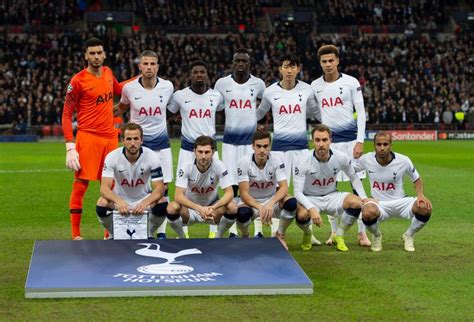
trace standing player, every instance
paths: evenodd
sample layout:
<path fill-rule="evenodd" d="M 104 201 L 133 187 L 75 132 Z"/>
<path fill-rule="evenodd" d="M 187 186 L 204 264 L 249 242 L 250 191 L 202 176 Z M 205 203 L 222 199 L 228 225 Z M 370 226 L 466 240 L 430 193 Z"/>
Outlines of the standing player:
<path fill-rule="evenodd" d="M 191 160 L 182 164 L 178 171 L 176 182 L 175 195 L 174 201 L 169 204 L 167 209 L 170 226 L 175 230 L 179 238 L 185 238 L 185 235 L 182 224 L 189 225 L 196 223 L 206 223 L 218 224 L 216 237 L 221 238 L 226 231 L 234 224 L 237 212 L 237 206 L 233 200 L 232 184 L 229 177 L 228 172 L 222 162 L 213 156 L 215 152 L 215 142 L 211 137 L 205 136 L 201 136 L 195 139 L 193 152 L 195 156 L 195 160 Z M 224 195 L 219 200 L 218 191 L 218 185 L 224 190 Z"/>
<path fill-rule="evenodd" d="M 256 114 L 257 106 L 257 100 L 261 98 L 266 85 L 261 79 L 254 76 L 249 73 L 250 63 L 250 56 L 247 50 L 243 49 L 239 49 L 234 53 L 233 60 L 233 73 L 218 80 L 215 85 L 215 89 L 220 92 L 224 99 L 225 122 L 224 135 L 222 147 L 222 160 L 229 172 L 229 176 L 233 185 L 234 197 L 237 197 L 238 184 L 237 171 L 237 162 L 244 156 L 252 153 L 252 136 L 256 129 L 257 123 L 257 118 Z M 261 233 L 261 222 L 260 225 L 256 225 L 256 234 Z M 231 230 L 231 236 L 237 232 Z"/>
<path fill-rule="evenodd" d="M 301 70 L 301 66 L 299 58 L 291 54 L 281 56 L 279 70 L 282 77 L 281 81 L 271 85 L 264 92 L 262 101 L 257 111 L 257 120 L 262 119 L 271 108 L 273 119 L 273 138 L 272 151 L 284 161 L 288 183 L 290 183 L 291 176 L 295 162 L 305 155 L 308 150 L 307 127 L 306 119 L 307 115 L 317 115 L 317 103 L 310 85 L 302 81 L 296 79 Z M 313 237 L 313 243 L 320 244 L 320 242 Z M 273 226 L 271 230 L 276 230 Z"/>
<path fill-rule="evenodd" d="M 432 203 L 424 196 L 423 189 L 423 182 L 415 167 L 409 158 L 401 154 L 392 152 L 392 139 L 389 133 L 383 132 L 378 132 L 374 138 L 375 152 L 368 153 L 360 158 L 356 164 L 356 169 L 365 169 L 368 173 L 371 189 L 371 194 L 377 201 L 371 200 L 364 204 L 362 211 L 363 220 L 369 231 L 373 234 L 372 251 L 382 251 L 382 235 L 379 228 L 379 222 L 383 221 L 389 218 L 396 217 L 407 219 L 411 219 L 411 224 L 402 236 L 404 243 L 404 249 L 409 252 L 415 251 L 414 242 L 414 235 L 425 226 L 430 218 L 432 211 Z M 407 175 L 414 184 L 417 197 L 407 197 L 403 188 L 403 177 Z"/>
<path fill-rule="evenodd" d="M 174 93 L 168 106 L 169 110 L 174 113 L 180 112 L 182 122 L 181 133 L 182 131 L 181 146 L 178 158 L 178 169 L 182 168 L 183 164 L 193 161 L 195 157 L 193 153 L 194 142 L 197 137 L 204 135 L 214 138 L 216 133 L 215 126 L 215 120 L 216 112 L 223 109 L 223 97 L 219 92 L 209 87 L 209 81 L 207 71 L 207 65 L 201 61 L 196 61 L 191 64 L 190 75 L 191 73 L 191 86 Z M 210 229 L 209 237 L 214 237 L 216 230 L 215 226 L 211 224 Z M 215 158 L 218 159 L 218 155 L 215 149 Z"/>
<path fill-rule="evenodd" d="M 121 95 L 121 86 L 114 77 L 110 68 L 103 66 L 105 55 L 103 43 L 98 38 L 92 38 L 86 41 L 84 48 L 87 67 L 72 78 L 68 86 L 62 116 L 62 124 L 66 145 L 66 166 L 75 171 L 75 177 L 69 203 L 72 234 L 72 239 L 81 240 L 80 228 L 83 200 L 90 180 L 100 180 L 105 156 L 118 146 L 117 135 L 113 120 L 113 100 L 114 94 Z M 72 118 L 75 110 L 78 123 L 78 130 L 75 144 L 73 135 Z"/>
<path fill-rule="evenodd" d="M 242 237 L 249 237 L 248 227 L 251 221 L 259 217 L 264 224 L 271 224 L 272 218 L 280 218 L 278 230 L 275 235 L 279 239 L 286 249 L 288 249 L 285 239 L 285 234 L 287 229 L 295 216 L 295 212 L 297 205 L 296 199 L 288 194 L 288 186 L 286 178 L 284 162 L 270 152 L 271 146 L 271 140 L 270 133 L 261 131 L 257 131 L 253 136 L 253 142 L 252 146 L 254 153 L 245 156 L 239 161 L 237 173 L 238 171 L 239 188 L 242 202 L 239 206 L 237 217 L 237 225 L 241 231 Z"/>
<path fill-rule="evenodd" d="M 321 115 L 321 121 L 331 129 L 333 137 L 332 149 L 341 151 L 345 153 L 352 159 L 358 159 L 363 153 L 363 146 L 365 135 L 366 118 L 361 85 L 357 79 L 348 75 L 338 71 L 339 59 L 339 51 L 335 45 L 326 45 L 319 48 L 317 55 L 323 71 L 323 76 L 313 81 L 311 86 L 316 96 L 318 102 Z M 364 225 L 360 219 L 358 220 L 359 236 L 359 244 L 363 246 L 370 246 L 370 242 L 367 237 Z M 337 225 L 335 217 L 328 217 L 331 224 L 332 232 L 331 237 L 335 235 Z M 341 171 L 337 178 L 338 181 L 350 181 Z M 354 108 L 357 114 L 357 123 L 354 119 Z M 365 178 L 365 173 L 360 173 L 359 178 Z M 331 238 L 325 243 L 332 244 L 332 238 Z"/>
<path fill-rule="evenodd" d="M 147 147 L 154 151 L 157 155 L 163 172 L 163 177 L 165 185 L 165 191 L 167 191 L 167 184 L 173 181 L 173 167 L 172 154 L 167 130 L 166 111 L 166 107 L 173 93 L 174 89 L 173 85 L 170 81 L 157 77 L 159 67 L 158 60 L 158 56 L 154 51 L 146 50 L 140 54 L 140 60 L 139 67 L 141 74 L 138 78 L 124 85 L 121 100 L 119 104 L 119 110 L 122 113 L 130 109 L 130 121 L 139 124 L 143 128 L 144 136 L 144 141 L 143 146 Z M 165 197 L 156 205 L 156 209 L 165 216 L 168 203 L 165 192 Z M 166 238 L 166 220 L 159 229 L 158 238 Z"/>
<path fill-rule="evenodd" d="M 99 222 L 108 230 L 109 234 L 113 239 L 113 218 L 112 214 L 114 209 L 118 210 L 122 215 L 140 215 L 150 208 L 151 212 L 148 218 L 149 222 L 149 229 L 148 236 L 152 237 L 157 229 L 166 218 L 158 201 L 164 196 L 164 188 L 162 172 L 158 156 L 151 150 L 142 146 L 143 140 L 143 131 L 140 125 L 129 122 L 123 129 L 123 148 L 118 148 L 108 154 L 105 159 L 100 190 L 101 196 L 97 202 L 96 211 Z M 150 191 L 150 180 L 152 191 Z"/>
<path fill-rule="evenodd" d="M 309 151 L 300 160 L 294 171 L 294 191 L 296 199 L 304 208 L 298 208 L 298 218 L 308 220 L 312 219 L 316 225 L 321 226 L 320 212 L 324 212 L 341 219 L 336 231 L 336 235 L 332 237 L 338 251 L 348 251 L 344 238 L 345 231 L 350 228 L 360 215 L 362 204 L 361 198 L 367 199 L 362 183 L 356 174 L 348 156 L 340 151 L 330 149 L 331 139 L 331 130 L 327 126 L 320 124 L 314 127 L 312 131 L 312 138 L 314 145 L 314 150 Z M 336 190 L 336 176 L 339 171 L 343 171 L 350 179 L 353 186 L 360 197 L 348 192 L 340 192 Z M 306 232 L 301 246 L 303 250 L 311 250 L 311 240 L 308 236 L 310 232 Z"/>

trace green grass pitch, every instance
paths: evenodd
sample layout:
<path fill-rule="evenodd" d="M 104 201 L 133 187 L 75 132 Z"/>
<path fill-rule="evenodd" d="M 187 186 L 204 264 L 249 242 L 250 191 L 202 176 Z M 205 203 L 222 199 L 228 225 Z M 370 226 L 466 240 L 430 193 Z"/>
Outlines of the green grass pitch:
<path fill-rule="evenodd" d="M 28 321 L 33 320 L 89 320 L 121 320 L 140 321 L 163 320 L 213 321 L 232 320 L 285 320 L 290 321 L 313 320 L 472 320 L 474 316 L 474 192 L 474 141 L 442 141 L 438 142 L 394 142 L 394 150 L 410 156 L 425 181 L 425 194 L 433 201 L 434 209 L 431 221 L 415 238 L 416 253 L 404 252 L 400 237 L 408 225 L 408 221 L 394 220 L 383 223 L 381 227 L 384 237 L 384 250 L 380 253 L 373 253 L 356 245 L 356 227 L 347 233 L 348 253 L 339 253 L 327 246 L 314 247 L 312 251 L 304 252 L 299 249 L 301 234 L 293 224 L 289 229 L 288 242 L 291 253 L 314 283 L 314 295 L 198 297 L 63 299 L 42 299 L 28 300 L 24 298 L 24 287 L 34 240 L 70 239 L 68 204 L 73 175 L 64 168 L 65 149 L 62 143 L 40 143 L 0 144 L 0 320 Z M 93 212 L 98 193 L 98 183 L 92 183 L 86 196 L 82 224 L 82 235 L 89 240 L 102 238 L 102 231 Z M 191 237 L 206 237 L 208 228 L 203 225 L 190 227 Z M 322 229 L 315 229 L 317 238 L 325 240 L 330 232 L 327 219 Z M 412 184 L 406 182 L 406 189 L 411 195 L 414 191 Z M 371 142 L 366 142 L 366 150 L 372 149 Z M 173 147 L 176 151 L 179 147 L 175 142 Z M 170 237 L 175 236 L 168 227 Z"/>

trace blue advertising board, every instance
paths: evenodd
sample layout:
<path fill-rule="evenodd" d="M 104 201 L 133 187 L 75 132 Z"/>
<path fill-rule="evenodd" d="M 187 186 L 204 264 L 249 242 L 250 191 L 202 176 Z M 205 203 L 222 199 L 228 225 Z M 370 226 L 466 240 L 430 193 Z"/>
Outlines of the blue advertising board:
<path fill-rule="evenodd" d="M 30 298 L 87 297 L 128 296 L 238 295 L 273 294 L 313 294 L 313 284 L 293 258 L 274 237 L 262 239 L 208 239 L 128 240 L 52 241 L 36 241 L 34 247 L 25 288 L 25 297 Z"/>

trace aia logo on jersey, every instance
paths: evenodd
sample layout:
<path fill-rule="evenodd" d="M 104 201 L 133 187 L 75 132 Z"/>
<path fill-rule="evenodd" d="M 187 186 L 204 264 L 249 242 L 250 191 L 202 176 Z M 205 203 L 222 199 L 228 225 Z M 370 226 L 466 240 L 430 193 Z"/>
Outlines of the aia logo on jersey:
<path fill-rule="evenodd" d="M 343 106 L 343 102 L 341 97 L 338 97 L 334 98 L 330 97 L 329 99 L 323 98 L 321 102 L 321 107 L 324 108 L 337 107 L 338 105 Z"/>
<path fill-rule="evenodd" d="M 383 191 L 396 190 L 394 183 L 388 182 L 390 183 L 380 182 L 374 181 L 372 185 L 372 188 L 377 189 Z"/>
<path fill-rule="evenodd" d="M 334 177 L 330 177 L 328 178 L 324 178 L 320 180 L 321 179 L 315 179 L 312 184 L 314 186 L 319 186 L 324 187 L 322 186 L 327 186 L 334 183 L 335 182 Z"/>
<path fill-rule="evenodd" d="M 100 104 L 107 103 L 105 102 L 111 101 L 113 100 L 113 96 L 112 92 L 108 92 L 110 93 L 104 93 L 103 95 L 99 95 L 96 100 L 96 106 Z"/>
<path fill-rule="evenodd" d="M 211 186 L 209 187 L 193 187 L 191 190 L 191 192 L 201 194 L 207 194 L 214 191 L 215 189 Z"/>
<path fill-rule="evenodd" d="M 211 110 L 209 109 L 191 109 L 188 116 L 189 119 L 193 118 L 211 118 Z"/>
<path fill-rule="evenodd" d="M 298 103 L 294 106 L 293 107 L 290 103 L 288 106 L 282 105 L 281 105 L 278 113 L 281 114 L 291 114 L 302 113 L 301 111 L 301 107 Z"/>
<path fill-rule="evenodd" d="M 131 180 L 123 179 L 120 184 L 122 186 L 126 186 L 130 188 L 134 188 L 140 185 L 144 185 L 145 184 L 143 180 L 140 178 L 136 179 L 138 180 Z"/>
<path fill-rule="evenodd" d="M 267 189 L 274 186 L 274 183 L 270 181 L 271 182 L 259 182 L 255 181 L 250 184 L 251 189 L 252 188 L 261 189 Z"/>
<path fill-rule="evenodd" d="M 141 107 L 139 111 L 138 116 L 153 116 L 160 115 L 161 117 L 162 113 L 161 108 L 158 106 L 156 107 Z"/>
<path fill-rule="evenodd" d="M 241 100 L 243 99 L 238 100 L 232 99 L 229 105 L 229 109 L 235 108 L 236 109 L 252 109 L 252 106 L 250 100 Z"/>

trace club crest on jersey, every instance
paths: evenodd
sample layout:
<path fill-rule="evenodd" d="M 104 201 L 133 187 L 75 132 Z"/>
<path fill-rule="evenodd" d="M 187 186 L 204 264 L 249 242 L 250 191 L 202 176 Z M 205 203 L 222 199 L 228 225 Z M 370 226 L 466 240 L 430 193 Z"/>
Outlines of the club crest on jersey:
<path fill-rule="evenodd" d="M 319 186 L 328 186 L 330 184 L 334 183 L 334 177 L 330 177 L 328 178 L 323 178 L 322 180 L 318 179 L 315 179 L 312 184 L 314 187 L 314 185 Z"/>
<path fill-rule="evenodd" d="M 241 100 L 243 99 L 238 100 L 232 99 L 229 105 L 229 109 L 235 108 L 236 109 L 251 109 L 252 107 L 250 100 Z"/>
<path fill-rule="evenodd" d="M 299 98 L 299 101 L 302 102 L 302 94 L 298 94 Z"/>
<path fill-rule="evenodd" d="M 158 106 L 156 107 L 150 107 L 144 108 L 146 107 L 141 107 L 138 114 L 140 116 L 151 116 L 162 115 L 162 112 L 160 107 Z"/>
<path fill-rule="evenodd" d="M 343 106 L 343 102 L 340 96 L 335 98 L 330 97 L 329 99 L 323 98 L 321 102 L 321 107 L 323 108 L 336 107 L 339 105 Z"/>
<path fill-rule="evenodd" d="M 396 180 L 397 172 L 394 171 L 393 174 L 393 180 Z"/>
<path fill-rule="evenodd" d="M 104 93 L 103 95 L 99 95 L 96 100 L 96 106 L 100 104 L 106 103 L 107 102 L 113 100 L 113 96 L 112 92 L 108 92 L 110 93 Z"/>
<path fill-rule="evenodd" d="M 189 119 L 193 118 L 211 118 L 211 110 L 209 109 L 191 109 L 188 116 Z"/>
<path fill-rule="evenodd" d="M 342 96 L 343 92 L 343 87 L 339 87 L 340 93 Z"/>
<path fill-rule="evenodd" d="M 163 96 L 161 95 L 159 95 L 160 101 L 161 104 L 163 101 Z"/>
<path fill-rule="evenodd" d="M 141 167 L 140 168 L 140 174 L 143 175 L 144 175 L 144 171 L 145 169 Z"/>
<path fill-rule="evenodd" d="M 145 184 L 143 180 L 140 178 L 136 179 L 138 180 L 131 180 L 123 179 L 120 184 L 122 186 L 126 186 L 130 188 L 134 188 L 140 185 L 144 185 Z"/>
<path fill-rule="evenodd" d="M 252 88 L 250 89 L 251 93 L 252 98 L 254 94 L 254 89 Z"/>
<path fill-rule="evenodd" d="M 214 176 L 210 176 L 210 181 L 211 185 L 214 185 L 214 180 L 215 180 Z"/>
<path fill-rule="evenodd" d="M 372 188 L 377 189 L 383 191 L 396 190 L 394 183 L 388 182 L 390 183 L 380 182 L 374 181 L 372 185 Z"/>
<path fill-rule="evenodd" d="M 338 169 L 337 168 L 333 168 L 333 174 L 336 175 L 338 171 Z"/>
<path fill-rule="evenodd" d="M 290 103 L 288 106 L 282 105 L 281 105 L 279 110 L 279 114 L 291 114 L 300 113 L 301 115 L 301 108 L 299 104 L 297 104 L 294 106 L 293 107 Z"/>
<path fill-rule="evenodd" d="M 210 101 L 210 105 L 212 108 L 213 104 L 213 100 L 212 99 L 208 100 Z"/>

